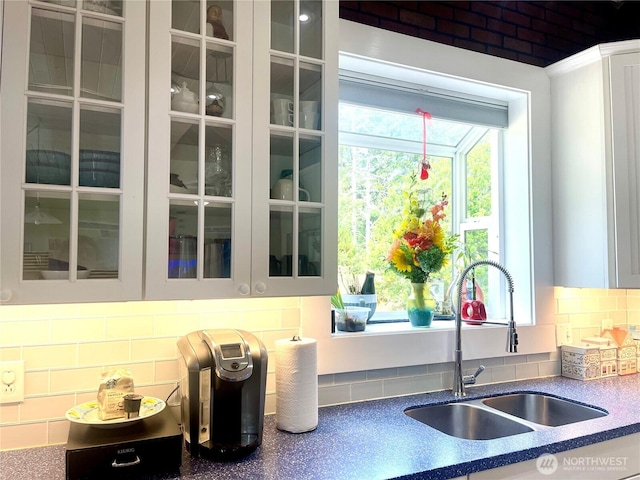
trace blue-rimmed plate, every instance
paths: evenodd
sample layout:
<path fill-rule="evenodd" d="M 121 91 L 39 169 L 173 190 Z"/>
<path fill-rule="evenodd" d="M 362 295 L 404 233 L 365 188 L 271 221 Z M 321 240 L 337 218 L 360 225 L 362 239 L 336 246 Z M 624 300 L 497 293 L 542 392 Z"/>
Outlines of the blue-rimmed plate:
<path fill-rule="evenodd" d="M 139 416 L 134 418 L 120 418 L 109 420 L 100 420 L 99 413 L 98 402 L 94 400 L 75 406 L 67 411 L 65 417 L 72 422 L 92 426 L 98 428 L 116 428 L 125 427 L 161 412 L 165 408 L 166 404 L 163 400 L 153 397 L 144 396 L 142 400 L 139 412 Z"/>

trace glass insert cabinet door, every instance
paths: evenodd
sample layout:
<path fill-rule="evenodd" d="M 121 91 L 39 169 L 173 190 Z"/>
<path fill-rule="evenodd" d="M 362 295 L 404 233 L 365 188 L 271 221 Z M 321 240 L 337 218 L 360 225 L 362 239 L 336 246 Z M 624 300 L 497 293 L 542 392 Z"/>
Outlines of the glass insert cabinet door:
<path fill-rule="evenodd" d="M 277 280 L 320 277 L 324 274 L 323 251 L 323 147 L 322 100 L 324 68 L 323 45 L 323 1 L 271 1 L 269 80 L 269 136 L 269 276 L 277 288 Z"/>
<path fill-rule="evenodd" d="M 39 302 L 100 299 L 141 298 L 141 260 L 137 266 L 123 253 L 125 243 L 132 257 L 141 256 L 141 228 L 135 225 L 142 217 L 142 202 L 133 203 L 143 190 L 144 145 L 129 126 L 144 122 L 144 91 L 134 83 L 144 78 L 144 68 L 140 61 L 144 54 L 144 7 L 120 1 L 61 0 L 48 2 L 9 2 L 6 6 L 5 39 L 11 39 L 4 44 L 2 126 L 3 189 L 8 178 L 12 184 L 3 195 L 3 238 L 18 238 L 13 257 L 2 251 L 3 289 L 9 286 L 20 301 Z M 105 281 L 116 286 L 105 295 Z M 11 212 L 5 217 L 5 205 L 11 205 Z M 17 140 L 7 146 L 8 137 Z M 125 56 L 124 45 L 131 45 Z"/>
<path fill-rule="evenodd" d="M 245 253 L 250 247 L 251 131 L 251 46 L 252 2 L 226 0 L 175 0 L 150 3 L 149 62 L 150 82 L 148 200 L 147 245 L 146 298 L 203 298 L 245 295 L 250 293 L 250 256 Z"/>

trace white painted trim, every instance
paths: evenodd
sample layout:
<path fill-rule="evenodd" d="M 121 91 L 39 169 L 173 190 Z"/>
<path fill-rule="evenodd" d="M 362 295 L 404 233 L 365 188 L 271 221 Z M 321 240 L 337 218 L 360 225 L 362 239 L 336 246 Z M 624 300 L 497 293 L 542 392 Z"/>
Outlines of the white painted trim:
<path fill-rule="evenodd" d="M 560 61 L 546 67 L 545 70 L 550 77 L 561 75 L 585 66 L 589 64 L 600 60 L 604 57 L 618 54 L 627 53 L 640 50 L 640 40 L 629 40 L 627 41 L 613 42 L 594 46 Z"/>
<path fill-rule="evenodd" d="M 491 97 L 500 91 L 516 114 L 510 122 L 509 132 L 513 138 L 505 144 L 505 163 L 511 165 L 511 171 L 505 170 L 507 195 L 518 193 L 522 202 L 521 206 L 508 205 L 506 221 L 522 232 L 518 242 L 507 238 L 505 251 L 507 264 L 516 282 L 516 295 L 522 296 L 517 303 L 530 306 L 516 309 L 515 315 L 520 321 L 533 320 L 537 325 L 520 327 L 520 352 L 529 354 L 556 351 L 553 323 L 553 286 L 552 255 L 548 246 L 551 233 L 550 80 L 544 69 L 340 20 L 340 52 L 349 55 L 341 57 L 341 67 L 346 67 L 344 61 L 362 63 L 368 58 L 376 58 L 380 71 L 367 73 L 389 75 L 417 83 L 430 84 L 429 80 L 444 83 L 433 85 L 451 90 L 453 85 L 469 87 L 468 93 Z M 395 334 L 332 336 L 330 331 L 329 297 L 310 297 L 301 299 L 301 334 L 318 340 L 318 366 L 320 374 L 344 372 L 453 361 L 453 330 L 416 330 Z M 466 329 L 463 336 L 463 355 L 465 359 L 508 356 L 505 350 L 506 334 L 502 327 Z M 523 258 L 531 258 L 531 269 L 512 271 L 512 264 Z M 524 141 L 529 143 L 525 153 L 517 145 Z M 523 167 L 529 175 L 522 175 Z"/>

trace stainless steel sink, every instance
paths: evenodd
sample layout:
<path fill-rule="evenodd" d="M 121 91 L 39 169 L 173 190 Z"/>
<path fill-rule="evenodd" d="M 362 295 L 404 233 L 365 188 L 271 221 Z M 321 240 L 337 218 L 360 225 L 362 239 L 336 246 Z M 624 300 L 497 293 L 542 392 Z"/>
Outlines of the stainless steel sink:
<path fill-rule="evenodd" d="M 501 415 L 485 409 L 463 403 L 451 403 L 447 404 L 419 407 L 406 410 L 405 414 L 425 424 L 451 436 L 472 440 L 489 440 L 533 431 L 533 428 Z"/>
<path fill-rule="evenodd" d="M 520 393 L 484 399 L 482 403 L 487 406 L 516 417 L 539 424 L 549 426 L 560 426 L 606 416 L 607 413 L 597 409 L 561 399 L 541 394 L 529 393 Z"/>

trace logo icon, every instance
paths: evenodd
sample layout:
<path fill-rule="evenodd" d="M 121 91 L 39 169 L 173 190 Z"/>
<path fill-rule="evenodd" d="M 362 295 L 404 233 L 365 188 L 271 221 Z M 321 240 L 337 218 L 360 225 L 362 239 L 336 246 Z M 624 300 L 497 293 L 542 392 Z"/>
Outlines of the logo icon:
<path fill-rule="evenodd" d="M 558 460 L 554 455 L 550 454 L 543 454 L 537 459 L 536 464 L 537 470 L 544 475 L 551 475 L 557 470 L 558 466 Z"/>

